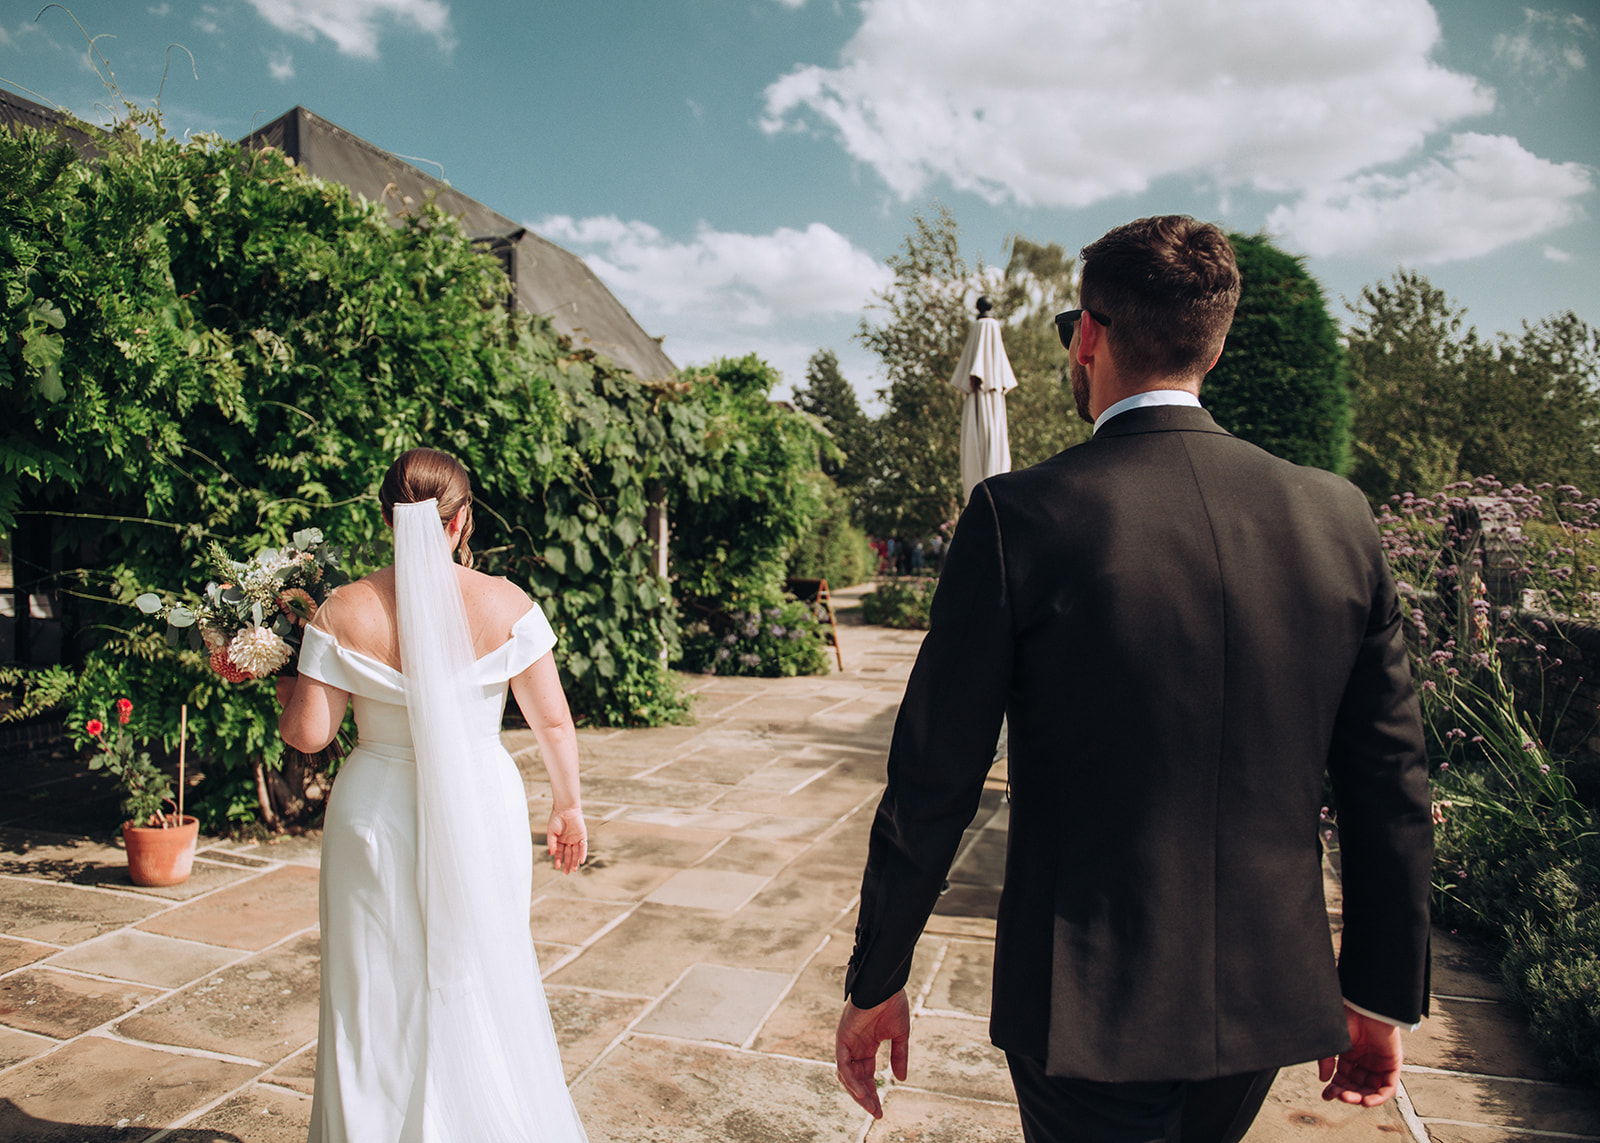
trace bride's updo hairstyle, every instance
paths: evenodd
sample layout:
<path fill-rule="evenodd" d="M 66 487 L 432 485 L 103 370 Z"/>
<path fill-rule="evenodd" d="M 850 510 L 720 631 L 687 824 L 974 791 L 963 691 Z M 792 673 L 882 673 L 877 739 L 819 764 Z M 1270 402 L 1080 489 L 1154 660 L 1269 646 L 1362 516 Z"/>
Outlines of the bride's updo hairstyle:
<path fill-rule="evenodd" d="M 472 568 L 473 558 L 468 542 L 473 530 L 470 483 L 467 471 L 455 458 L 444 452 L 427 448 L 416 448 L 403 453 L 385 474 L 379 493 L 384 521 L 392 526 L 394 505 L 437 499 L 441 523 L 446 526 L 464 506 L 467 510 L 457 548 L 461 566 Z"/>

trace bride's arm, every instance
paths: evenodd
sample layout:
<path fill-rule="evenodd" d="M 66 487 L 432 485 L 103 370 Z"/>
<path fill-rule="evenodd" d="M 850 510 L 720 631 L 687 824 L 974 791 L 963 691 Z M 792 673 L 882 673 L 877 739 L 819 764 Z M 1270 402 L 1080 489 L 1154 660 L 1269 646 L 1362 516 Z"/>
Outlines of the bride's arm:
<path fill-rule="evenodd" d="M 511 680 L 511 689 L 524 716 L 535 735 L 551 786 L 553 806 L 547 829 L 547 849 L 557 868 L 568 874 L 582 864 L 587 855 L 587 837 L 581 806 L 576 732 L 552 654 L 547 653 Z"/>
<path fill-rule="evenodd" d="M 279 701 L 284 704 L 279 723 L 279 733 L 286 744 L 305 753 L 316 753 L 332 742 L 343 721 L 349 697 L 349 693 L 303 674 L 292 679 L 278 678 L 277 683 Z"/>

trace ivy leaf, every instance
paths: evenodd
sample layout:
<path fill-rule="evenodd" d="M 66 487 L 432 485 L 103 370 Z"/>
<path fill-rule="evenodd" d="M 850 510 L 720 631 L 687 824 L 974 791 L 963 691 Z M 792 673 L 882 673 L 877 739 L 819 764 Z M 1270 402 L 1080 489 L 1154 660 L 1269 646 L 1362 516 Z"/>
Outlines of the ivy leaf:
<path fill-rule="evenodd" d="M 565 575 L 567 564 L 567 556 L 565 550 L 557 545 L 548 545 L 544 551 L 544 558 L 547 565 L 559 575 Z"/>
<path fill-rule="evenodd" d="M 62 338 L 38 327 L 31 327 L 22 333 L 23 348 L 22 355 L 24 360 L 39 376 L 39 392 L 44 399 L 52 403 L 60 402 L 67 394 L 60 380 L 60 364 L 64 351 L 64 342 Z"/>
<path fill-rule="evenodd" d="M 56 330 L 61 330 L 65 324 L 65 317 L 62 311 L 58 306 L 46 299 L 40 299 L 35 302 L 30 311 L 30 318 L 36 318 Z"/>

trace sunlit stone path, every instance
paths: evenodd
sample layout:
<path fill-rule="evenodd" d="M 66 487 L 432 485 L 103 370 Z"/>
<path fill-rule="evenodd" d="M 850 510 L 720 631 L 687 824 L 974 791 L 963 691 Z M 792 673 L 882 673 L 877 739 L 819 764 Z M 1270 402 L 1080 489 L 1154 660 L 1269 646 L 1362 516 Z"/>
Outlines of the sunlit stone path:
<path fill-rule="evenodd" d="M 694 726 L 581 733 L 586 805 L 593 829 L 591 862 L 571 879 L 539 871 L 529 914 L 570 1081 L 594 1143 L 774 1141 L 1021 1141 L 1007 1075 L 986 1031 L 994 911 L 1005 847 L 1005 761 L 997 763 L 911 978 L 916 1010 L 909 1081 L 886 1091 L 886 1119 L 875 1125 L 843 1095 L 833 1076 L 832 1046 L 865 846 L 896 709 L 922 635 L 859 625 L 849 607 L 859 592 L 840 592 L 844 670 L 819 678 L 764 680 L 685 677 L 697 697 Z M 317 1004 L 316 837 L 261 844 L 203 841 L 193 879 L 172 891 L 129 886 L 121 850 L 77 834 L 31 830 L 32 808 L 81 796 L 71 771 L 0 761 L 0 1140 L 302 1141 L 309 1115 Z M 1435 1017 L 1411 1039 L 1405 1098 L 1375 1113 L 1322 1104 L 1312 1065 L 1282 1075 L 1249 1140 L 1433 1139 L 1439 1143 L 1501 1143 L 1515 1139 L 1600 1139 L 1595 1094 L 1547 1082 L 1513 1010 L 1469 951 L 1441 932 L 1435 962 Z M 505 735 L 526 777 L 533 822 L 543 824 L 548 797 L 531 734 Z M 1337 931 L 1336 861 L 1329 864 L 1330 906 Z M 73 821 L 70 803 L 51 822 Z"/>

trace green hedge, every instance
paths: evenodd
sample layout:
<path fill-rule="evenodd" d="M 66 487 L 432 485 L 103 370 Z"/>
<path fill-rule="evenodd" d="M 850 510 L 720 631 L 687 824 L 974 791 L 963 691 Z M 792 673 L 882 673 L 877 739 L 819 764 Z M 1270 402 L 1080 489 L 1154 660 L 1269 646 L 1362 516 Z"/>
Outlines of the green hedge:
<path fill-rule="evenodd" d="M 125 693 L 142 713 L 136 730 L 159 747 L 175 748 L 179 702 L 190 705 L 190 750 L 207 776 L 198 807 L 208 827 L 270 811 L 256 780 L 283 765 L 270 686 L 221 684 L 192 652 L 170 650 L 128 604 L 142 591 L 197 591 L 205 580 L 205 547 L 215 539 L 243 558 L 309 524 L 383 562 L 387 543 L 375 487 L 395 454 L 420 444 L 457 454 L 472 473 L 478 507 L 474 545 L 487 572 L 510 575 L 543 603 L 560 637 L 557 656 L 575 713 L 592 724 L 633 725 L 682 718 L 688 709 L 668 666 L 679 645 L 671 584 L 656 575 L 644 517 L 652 493 L 668 495 L 684 587 L 700 604 L 731 607 L 778 590 L 789 551 L 821 505 L 814 426 L 766 401 L 773 373 L 753 358 L 653 384 L 563 340 L 543 318 L 506 312 L 499 263 L 476 250 L 454 220 L 425 202 L 397 221 L 382 206 L 353 202 L 344 186 L 313 179 L 276 151 L 249 151 L 217 138 L 171 139 L 155 116 L 135 111 L 92 166 L 39 132 L 0 133 L 0 386 L 13 413 L 0 428 L 0 530 L 50 528 L 70 657 L 82 670 L 70 717 L 75 726 Z"/>

